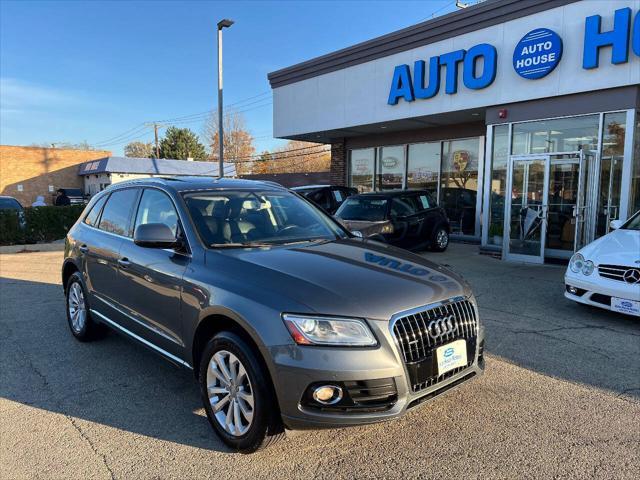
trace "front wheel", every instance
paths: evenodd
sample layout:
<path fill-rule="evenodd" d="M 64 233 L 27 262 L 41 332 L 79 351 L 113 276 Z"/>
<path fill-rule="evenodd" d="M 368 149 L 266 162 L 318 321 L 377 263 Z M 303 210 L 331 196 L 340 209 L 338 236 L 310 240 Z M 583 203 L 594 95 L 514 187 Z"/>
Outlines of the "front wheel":
<path fill-rule="evenodd" d="M 447 249 L 449 242 L 449 234 L 446 228 L 441 226 L 436 228 L 432 236 L 431 245 L 431 250 L 438 252 L 443 252 Z"/>
<path fill-rule="evenodd" d="M 284 436 L 284 431 L 267 373 L 254 352 L 242 338 L 231 332 L 221 332 L 211 339 L 205 348 L 200 364 L 199 379 L 203 404 L 210 423 L 221 439 L 232 449 L 246 453 L 250 453 L 265 447 Z"/>
<path fill-rule="evenodd" d="M 91 315 L 86 293 L 82 277 L 79 272 L 75 272 L 70 277 L 67 283 L 66 292 L 67 320 L 71 331 L 75 338 L 83 342 L 97 339 L 102 337 L 106 332 L 106 327 L 94 321 Z"/>

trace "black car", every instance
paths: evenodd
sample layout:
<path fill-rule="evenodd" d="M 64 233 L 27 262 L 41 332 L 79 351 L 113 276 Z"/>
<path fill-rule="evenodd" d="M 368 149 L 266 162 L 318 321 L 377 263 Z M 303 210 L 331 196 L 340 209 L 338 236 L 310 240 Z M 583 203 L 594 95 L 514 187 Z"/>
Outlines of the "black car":
<path fill-rule="evenodd" d="M 417 249 L 428 247 L 435 251 L 445 251 L 449 243 L 450 224 L 444 210 L 439 207 L 434 196 L 431 192 L 422 190 L 402 190 L 361 194 L 349 197 L 338 210 L 334 216 L 351 231 L 359 231 L 364 237 L 384 237 L 385 242 L 408 249 Z"/>
<path fill-rule="evenodd" d="M 26 222 L 25 218 L 24 209 L 18 200 L 13 197 L 9 196 L 0 196 L 0 211 L 13 211 L 17 213 L 20 227 L 23 228 L 26 226 Z"/>
<path fill-rule="evenodd" d="M 330 214 L 334 214 L 337 210 L 347 198 L 358 193 L 356 188 L 340 186 L 322 185 L 294 187 L 292 190 L 310 200 Z"/>

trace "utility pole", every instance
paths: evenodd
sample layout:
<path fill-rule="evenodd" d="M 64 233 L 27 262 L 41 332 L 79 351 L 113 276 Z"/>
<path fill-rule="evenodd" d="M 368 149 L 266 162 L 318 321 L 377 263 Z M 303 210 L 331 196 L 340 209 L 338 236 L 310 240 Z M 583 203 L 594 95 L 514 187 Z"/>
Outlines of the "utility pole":
<path fill-rule="evenodd" d="M 230 27 L 234 22 L 228 19 L 224 19 L 218 22 L 217 27 L 218 53 L 218 131 L 219 153 L 219 178 L 224 177 L 224 143 L 223 120 L 223 74 L 222 51 L 222 29 Z"/>
<path fill-rule="evenodd" d="M 158 129 L 165 126 L 165 125 L 157 123 L 158 122 L 149 122 L 144 124 L 146 125 L 144 126 L 153 126 L 154 130 L 155 146 L 156 159 L 160 157 L 159 148 L 159 144 Z"/>

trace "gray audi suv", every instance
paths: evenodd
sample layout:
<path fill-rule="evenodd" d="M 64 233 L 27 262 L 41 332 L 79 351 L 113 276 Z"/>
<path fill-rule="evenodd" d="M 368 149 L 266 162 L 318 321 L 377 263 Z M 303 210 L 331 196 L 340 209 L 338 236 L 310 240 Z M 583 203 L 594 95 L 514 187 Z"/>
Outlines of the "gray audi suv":
<path fill-rule="evenodd" d="M 270 182 L 180 177 L 139 180 L 116 184 L 95 196 L 67 235 L 62 275 L 70 331 L 80 342 L 100 338 L 109 327 L 195 373 L 209 422 L 225 443 L 237 451 L 252 452 L 283 436 L 285 430 L 356 425 L 388 420 L 484 372 L 483 330 L 479 322 L 476 302 L 468 284 L 457 274 L 404 250 L 353 235 L 304 197 Z"/>

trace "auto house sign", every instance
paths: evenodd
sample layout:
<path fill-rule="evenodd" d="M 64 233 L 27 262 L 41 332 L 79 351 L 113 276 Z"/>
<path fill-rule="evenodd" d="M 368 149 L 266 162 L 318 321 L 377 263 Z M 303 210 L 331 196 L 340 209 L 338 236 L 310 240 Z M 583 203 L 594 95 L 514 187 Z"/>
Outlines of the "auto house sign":
<path fill-rule="evenodd" d="M 397 105 L 402 98 L 405 102 L 430 99 L 443 94 L 457 95 L 461 83 L 467 90 L 480 90 L 491 86 L 496 79 L 498 66 L 498 49 L 490 43 L 480 43 L 466 48 L 434 55 L 427 59 L 416 59 L 413 65 L 405 64 L 395 66 L 387 101 L 388 105 Z M 598 69 L 602 60 L 609 60 L 613 66 L 629 63 L 631 54 L 640 57 L 640 14 L 628 7 L 615 10 L 612 25 L 605 27 L 599 13 L 585 17 L 582 35 L 582 70 Z M 559 34 L 548 28 L 541 27 L 528 31 L 512 48 L 512 62 L 514 73 L 525 80 L 537 80 L 548 76 L 561 62 L 563 51 L 563 41 Z"/>

